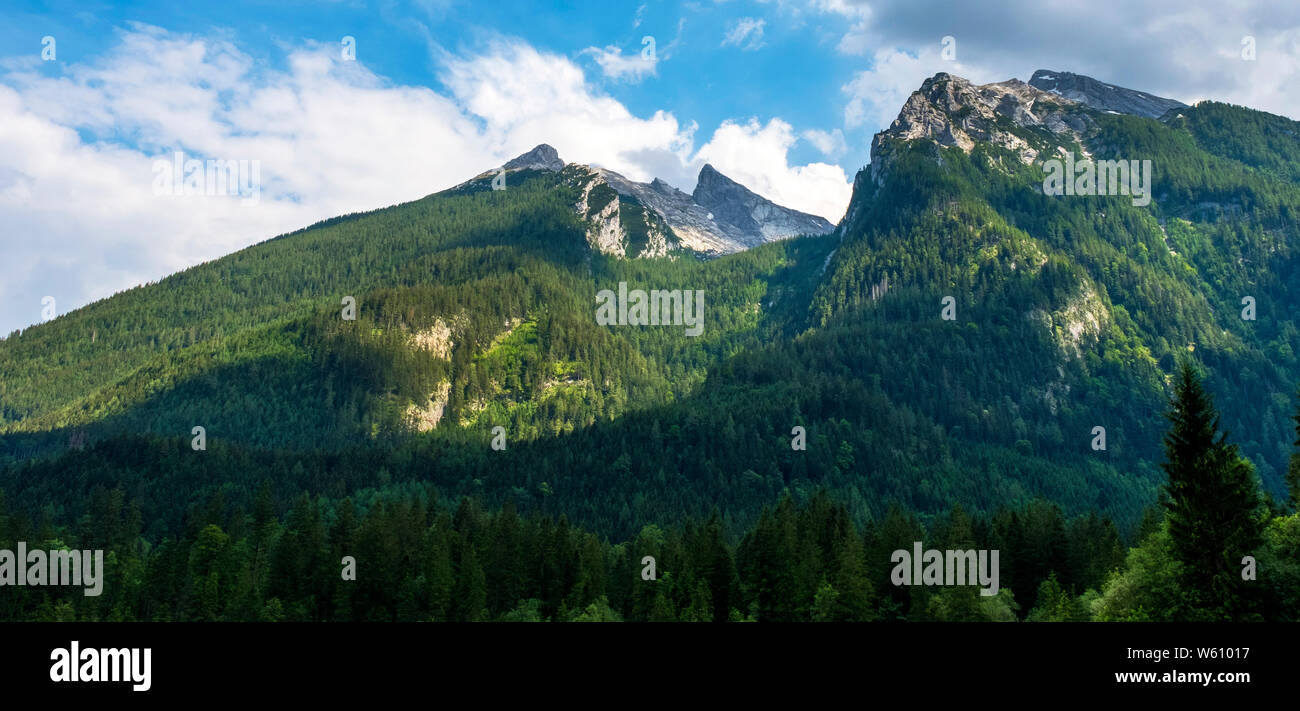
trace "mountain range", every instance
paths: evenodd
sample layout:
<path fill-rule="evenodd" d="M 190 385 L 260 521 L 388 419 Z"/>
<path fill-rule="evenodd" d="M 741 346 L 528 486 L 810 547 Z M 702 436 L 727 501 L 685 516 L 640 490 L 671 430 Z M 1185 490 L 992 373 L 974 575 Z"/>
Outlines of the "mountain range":
<path fill-rule="evenodd" d="M 693 194 L 688 195 L 658 178 L 647 184 L 633 181 L 612 170 L 580 164 L 566 164 L 552 146 L 541 144 L 495 169 L 481 174 L 456 189 L 474 189 L 503 176 L 502 188 L 511 173 L 523 171 L 547 171 L 561 173 L 566 181 L 582 192 L 573 209 L 587 225 L 587 239 L 592 248 L 609 255 L 635 257 L 663 257 L 671 250 L 684 249 L 709 257 L 738 251 L 770 241 L 798 236 L 829 233 L 834 227 L 826 219 L 777 205 L 718 172 L 710 163 L 702 166 Z"/>
<path fill-rule="evenodd" d="M 546 144 L 443 192 L 406 204 L 335 218 L 113 296 L 0 341 L 0 483 L 14 499 L 73 515 L 93 487 L 121 487 L 135 495 L 158 536 L 179 525 L 185 511 L 235 481 L 251 492 L 264 477 L 286 498 L 300 491 L 336 497 L 430 481 L 447 494 L 558 512 L 612 536 L 721 509 L 728 526 L 744 526 L 781 493 L 832 492 L 859 521 L 878 518 L 893 504 L 930 516 L 959 504 L 973 511 L 1043 497 L 1073 513 L 1097 511 L 1133 527 L 1157 495 L 1163 411 L 1176 361 L 1191 354 L 1206 369 L 1230 430 L 1250 457 L 1266 491 L 1282 495 L 1300 367 L 1294 305 L 1300 297 L 1300 126 L 1287 118 L 1211 101 L 1190 106 L 1069 73 L 1039 70 L 1030 80 L 979 85 L 943 72 L 926 80 L 872 145 L 840 224 L 777 205 L 705 164 L 690 195 L 658 179 L 642 184 L 600 166 L 566 163 Z M 708 298 L 704 335 L 691 339 L 676 329 L 602 327 L 592 317 L 595 293 L 622 283 L 648 288 L 704 290 Z M 1099 159 L 1148 159 L 1154 166 L 1152 205 L 1142 208 L 1119 196 L 1044 195 L 1044 161 L 1067 153 Z M 194 427 L 204 427 L 208 460 L 187 457 Z M 807 455 L 790 449 L 795 426 L 808 432 Z M 507 449 L 490 446 L 497 426 L 508 435 Z M 357 303 L 355 320 L 340 316 L 349 296 Z"/>
<path fill-rule="evenodd" d="M 417 201 L 330 219 L 107 298 L 0 340 L 0 550 L 25 540 L 45 549 L 105 549 L 103 597 L 28 586 L 0 595 L 0 619 L 15 620 L 1252 620 L 1295 620 L 1300 594 L 1300 457 L 1293 460 L 1300 361 L 1300 123 L 1217 101 L 1190 106 L 1069 73 L 1037 71 L 1032 78 L 980 85 L 943 72 L 925 80 L 872 142 L 839 225 L 777 205 L 705 165 L 690 195 L 657 179 L 641 184 L 600 166 L 565 163 L 547 144 Z M 972 586 L 899 586 L 892 573 L 895 552 L 921 549 L 999 551 L 997 595 L 984 597 Z M 1174 481 L 1165 444 L 1192 452 L 1221 426 L 1230 445 L 1185 467 L 1182 525 L 1160 505 Z M 1188 395 L 1185 363 L 1195 364 L 1208 395 L 1170 431 L 1171 394 Z M 650 301 L 658 318 L 601 320 L 599 306 L 613 295 L 630 315 Z M 682 329 L 673 301 L 699 304 L 700 330 Z M 1115 189 L 1142 170 L 1149 201 Z M 1066 165 L 1070 191 L 1048 189 Z"/>

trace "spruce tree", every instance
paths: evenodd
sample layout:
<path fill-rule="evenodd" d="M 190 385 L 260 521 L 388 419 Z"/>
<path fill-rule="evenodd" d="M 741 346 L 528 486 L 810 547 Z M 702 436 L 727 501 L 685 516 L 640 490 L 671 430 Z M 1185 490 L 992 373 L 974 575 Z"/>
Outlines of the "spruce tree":
<path fill-rule="evenodd" d="M 1295 451 L 1291 456 L 1288 470 L 1286 476 L 1286 481 L 1290 495 L 1291 504 L 1296 511 L 1300 513 L 1300 451 Z M 1294 444 L 1300 450 L 1300 409 L 1293 418 L 1296 423 L 1296 430 L 1297 438 Z M 1300 390 L 1296 394 L 1300 398 Z"/>
<path fill-rule="evenodd" d="M 864 560 L 865 555 L 863 543 L 851 526 L 845 535 L 845 543 L 839 557 L 838 568 L 834 580 L 834 585 L 838 594 L 835 600 L 836 621 L 869 621 L 875 618 L 875 594 Z"/>
<path fill-rule="evenodd" d="M 1245 615 L 1248 607 L 1241 574 L 1241 558 L 1252 554 L 1261 541 L 1263 523 L 1259 490 L 1251 466 L 1219 430 L 1219 417 L 1196 369 L 1185 359 L 1179 372 L 1171 411 L 1167 415 L 1173 424 L 1164 441 L 1166 460 L 1162 465 L 1168 476 L 1166 518 L 1175 556 L 1182 563 L 1184 583 L 1197 605 L 1216 618 L 1238 618 Z"/>

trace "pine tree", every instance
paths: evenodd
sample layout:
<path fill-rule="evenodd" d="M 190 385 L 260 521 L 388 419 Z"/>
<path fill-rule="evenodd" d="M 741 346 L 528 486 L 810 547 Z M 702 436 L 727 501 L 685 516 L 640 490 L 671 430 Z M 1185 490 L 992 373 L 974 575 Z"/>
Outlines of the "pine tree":
<path fill-rule="evenodd" d="M 446 621 L 452 619 L 454 608 L 455 578 L 450 552 L 445 533 L 440 526 L 430 532 L 430 550 L 429 593 L 430 605 L 429 615 L 431 621 Z"/>
<path fill-rule="evenodd" d="M 1027 616 L 1027 621 L 1054 621 L 1059 622 L 1084 621 L 1088 619 L 1087 614 L 1076 598 L 1072 597 L 1060 584 L 1055 573 L 1053 573 L 1039 585 L 1037 596 L 1037 601 L 1034 607 Z"/>
<path fill-rule="evenodd" d="M 1252 553 L 1261 542 L 1263 524 L 1260 495 L 1251 464 L 1239 455 L 1236 445 L 1226 443 L 1226 434 L 1219 432 L 1219 416 L 1192 363 L 1182 362 L 1171 410 L 1167 415 L 1173 424 L 1165 439 L 1166 462 L 1161 465 L 1168 475 L 1166 515 L 1175 555 L 1183 566 L 1184 583 L 1203 608 L 1214 618 L 1241 618 L 1248 610 L 1240 573 L 1241 558 Z"/>
<path fill-rule="evenodd" d="M 1286 481 L 1290 494 L 1291 504 L 1296 511 L 1300 512 L 1300 450 L 1291 455 L 1288 470 L 1286 474 Z M 1300 449 L 1300 409 L 1295 416 L 1297 440 L 1293 444 Z M 1296 394 L 1300 397 L 1300 391 Z"/>
<path fill-rule="evenodd" d="M 838 594 L 836 601 L 836 620 L 841 621 L 869 621 L 875 618 L 875 593 L 865 565 L 863 544 L 851 527 L 845 538 L 845 543 L 838 562 L 838 569 L 835 575 L 834 586 Z"/>
<path fill-rule="evenodd" d="M 827 622 L 838 621 L 838 602 L 839 594 L 832 585 L 823 578 L 815 595 L 812 610 L 812 619 L 816 622 Z"/>
<path fill-rule="evenodd" d="M 471 622 L 486 621 L 488 617 L 487 604 L 486 578 L 475 548 L 471 545 L 462 558 L 457 589 L 457 600 L 460 606 L 460 620 Z"/>

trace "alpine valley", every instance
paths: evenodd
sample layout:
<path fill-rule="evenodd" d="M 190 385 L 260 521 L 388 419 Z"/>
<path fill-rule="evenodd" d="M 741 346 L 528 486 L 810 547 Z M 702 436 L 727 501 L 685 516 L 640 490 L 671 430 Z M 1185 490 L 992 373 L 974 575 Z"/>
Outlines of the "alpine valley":
<path fill-rule="evenodd" d="M 705 165 L 692 192 L 564 160 L 547 144 L 422 200 L 324 221 L 105 299 L 0 340 L 0 547 L 105 549 L 103 595 L 25 587 L 0 598 L 0 619 L 241 620 L 952 620 L 1295 619 L 1300 612 L 1300 466 L 1293 466 L 1300 359 L 1300 122 L 1211 100 L 1191 106 L 1066 72 L 1040 70 L 1030 78 L 980 86 L 943 72 L 926 80 L 873 142 L 840 224 L 780 206 Z M 1206 444 L 1251 486 L 1205 497 L 1243 527 L 1194 568 L 1169 452 L 1171 399 L 1175 433 L 1189 421 L 1241 448 Z M 890 582 L 891 551 L 919 549 L 1000 550 L 997 595 L 966 587 L 901 587 Z M 702 294 L 703 328 L 600 325 L 597 294 L 621 288 Z M 1150 161 L 1148 203 L 1120 194 L 1044 194 L 1045 163 L 1069 155 L 1077 161 Z M 356 580 L 340 579 L 343 558 L 356 560 Z M 1258 568 L 1247 581 L 1238 561 L 1247 555 Z"/>

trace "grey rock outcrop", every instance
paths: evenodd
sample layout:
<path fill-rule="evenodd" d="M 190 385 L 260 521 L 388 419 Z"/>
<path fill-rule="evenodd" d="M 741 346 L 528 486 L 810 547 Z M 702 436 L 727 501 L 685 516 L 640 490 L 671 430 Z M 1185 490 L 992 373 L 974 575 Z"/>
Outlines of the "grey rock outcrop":
<path fill-rule="evenodd" d="M 608 169 L 594 168 L 593 170 L 620 195 L 633 197 L 661 217 L 671 230 L 682 247 L 706 254 L 720 254 L 738 251 L 758 243 L 745 240 L 745 235 L 723 224 L 716 223 L 708 210 L 696 203 L 691 196 L 658 178 L 649 183 L 638 183 Z"/>
<path fill-rule="evenodd" d="M 506 170 L 527 169 L 535 169 L 559 171 L 565 167 L 564 161 L 560 158 L 556 149 L 547 144 L 540 144 L 531 150 L 509 161 L 501 167 Z"/>
<path fill-rule="evenodd" d="M 528 152 L 457 187 L 457 189 L 491 178 L 501 171 L 508 173 L 531 169 L 561 172 L 567 181 L 581 192 L 574 209 L 587 225 L 589 246 L 601 252 L 624 257 L 662 257 L 675 248 L 683 248 L 710 255 L 737 252 L 766 242 L 804 234 L 825 234 L 835 227 L 825 219 L 775 204 L 706 165 L 701 171 L 694 194 L 688 194 L 657 178 L 649 183 L 636 182 L 612 170 L 578 164 L 566 164 L 552 147 L 543 143 Z"/>
<path fill-rule="evenodd" d="M 939 73 L 924 81 L 920 88 L 912 93 L 889 128 L 874 136 L 871 149 L 871 178 L 879 184 L 889 167 L 890 157 L 902 142 L 926 137 L 941 147 L 956 147 L 968 153 L 977 141 L 988 142 L 1011 151 L 1025 164 L 1032 163 L 1046 146 L 1032 131 L 1020 129 L 1044 129 L 1051 133 L 1081 135 L 1093 122 L 1086 107 L 1071 99 L 1032 86 L 1017 79 L 983 85 L 975 85 L 963 78 L 944 73 Z"/>
<path fill-rule="evenodd" d="M 1053 92 L 1098 110 L 1154 118 L 1159 118 L 1171 109 L 1186 108 L 1185 103 L 1099 81 L 1090 77 L 1067 72 L 1059 72 L 1039 69 L 1031 76 L 1029 84 L 1040 89 Z"/>
<path fill-rule="evenodd" d="M 760 196 L 722 174 L 707 163 L 700 171 L 692 200 L 713 215 L 714 222 L 732 226 L 737 233 L 751 239 L 757 235 L 763 242 L 801 234 L 824 234 L 833 230 L 834 226 L 823 218 L 780 206 Z"/>

